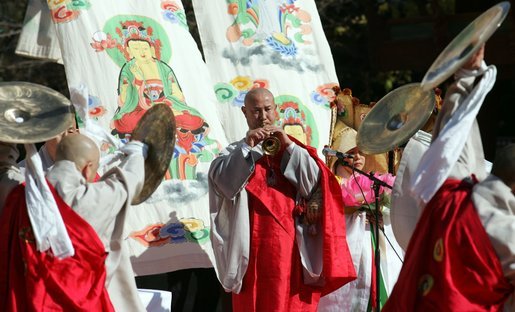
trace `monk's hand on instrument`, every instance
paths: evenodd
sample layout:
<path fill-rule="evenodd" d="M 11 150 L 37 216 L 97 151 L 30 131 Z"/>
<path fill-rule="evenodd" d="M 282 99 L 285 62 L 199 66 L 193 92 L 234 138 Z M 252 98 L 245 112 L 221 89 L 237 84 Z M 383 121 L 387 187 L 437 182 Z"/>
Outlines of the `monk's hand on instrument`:
<path fill-rule="evenodd" d="M 119 150 L 127 155 L 137 154 L 141 155 L 146 159 L 148 151 L 148 146 L 144 143 L 140 141 L 134 140 L 129 142 L 119 149 Z"/>
<path fill-rule="evenodd" d="M 255 146 L 267 137 L 268 137 L 270 133 L 271 132 L 266 130 L 266 129 L 262 127 L 263 128 L 258 128 L 247 131 L 245 142 L 251 147 Z"/>
<path fill-rule="evenodd" d="M 484 54 L 485 44 L 483 44 L 464 64 L 462 67 L 465 69 L 470 70 L 474 70 L 480 68 L 483 60 L 484 58 Z"/>
<path fill-rule="evenodd" d="M 292 142 L 286 133 L 281 127 L 277 126 L 265 126 L 264 128 L 268 134 L 267 136 L 273 136 L 277 137 L 280 141 L 282 146 L 289 146 Z"/>

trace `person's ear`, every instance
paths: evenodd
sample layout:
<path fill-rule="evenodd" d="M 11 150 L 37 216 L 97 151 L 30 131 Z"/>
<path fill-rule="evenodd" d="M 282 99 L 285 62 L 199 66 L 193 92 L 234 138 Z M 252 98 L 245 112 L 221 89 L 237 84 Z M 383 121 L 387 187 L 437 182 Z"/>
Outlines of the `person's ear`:
<path fill-rule="evenodd" d="M 243 106 L 241 107 L 241 111 L 242 111 L 245 116 L 246 114 L 246 108 L 247 107 Z"/>
<path fill-rule="evenodd" d="M 85 178 L 87 182 L 91 182 L 94 177 L 96 173 L 97 172 L 93 172 L 93 163 L 90 161 L 88 161 L 84 166 L 82 169 L 81 173 L 84 178 Z"/>

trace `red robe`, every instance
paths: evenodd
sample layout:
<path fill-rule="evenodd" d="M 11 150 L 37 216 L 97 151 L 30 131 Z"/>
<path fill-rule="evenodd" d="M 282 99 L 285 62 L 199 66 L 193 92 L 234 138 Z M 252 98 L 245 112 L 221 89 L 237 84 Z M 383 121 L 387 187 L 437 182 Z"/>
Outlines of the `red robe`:
<path fill-rule="evenodd" d="M 503 303 L 514 290 L 503 274 L 502 267 L 476 212 L 471 199 L 472 185 L 464 181 L 447 180 L 425 208 L 408 246 L 404 263 L 397 282 L 382 312 L 423 311 L 502 311 Z"/>
<path fill-rule="evenodd" d="M 296 189 L 282 174 L 279 167 L 281 155 L 269 159 L 275 173 L 275 186 L 267 185 L 267 177 L 271 170 L 266 157 L 262 157 L 256 164 L 255 171 L 246 187 L 249 198 L 250 230 L 251 232 L 249 262 L 243 281 L 241 292 L 233 295 L 233 311 L 316 311 L 320 297 L 339 288 L 356 277 L 356 275 L 346 240 L 345 221 L 340 186 L 325 164 L 318 158 L 314 149 L 307 148 L 311 156 L 315 158 L 321 173 L 320 185 L 324 199 L 323 212 L 321 219 L 322 228 L 318 229 L 319 235 L 323 235 L 323 269 L 322 273 L 325 283 L 321 288 L 304 284 L 300 255 L 295 239 L 295 225 L 294 225 Z"/>
<path fill-rule="evenodd" d="M 105 266 L 106 253 L 104 246 L 91 226 L 78 215 L 58 196 L 53 187 L 49 185 L 58 207 L 75 250 L 75 256 L 60 260 L 54 257 L 50 250 L 41 253 L 37 250 L 26 207 L 24 185 L 19 185 L 9 195 L 0 218 L 0 235 L 2 239 L 0 243 L 0 311 L 114 311 L 105 286 L 106 271 Z"/>

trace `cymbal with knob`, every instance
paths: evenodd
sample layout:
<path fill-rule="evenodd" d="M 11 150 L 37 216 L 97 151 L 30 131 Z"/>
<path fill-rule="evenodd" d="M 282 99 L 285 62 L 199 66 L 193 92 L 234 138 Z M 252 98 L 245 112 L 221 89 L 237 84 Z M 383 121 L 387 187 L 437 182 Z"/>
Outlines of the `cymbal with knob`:
<path fill-rule="evenodd" d="M 425 123 L 429 118 L 435 106 L 436 99 L 434 90 L 424 91 L 418 83 L 412 83 L 400 87 L 390 92 L 377 102 L 364 119 L 357 133 L 356 142 L 359 149 L 366 154 L 378 154 L 390 151 L 408 141 Z"/>
<path fill-rule="evenodd" d="M 24 82 L 0 82 L 0 141 L 12 143 L 33 143 L 46 141 L 60 134 L 68 129 L 74 122 L 74 116 L 71 109 L 71 102 L 62 94 L 52 89 L 39 84 Z"/>
<path fill-rule="evenodd" d="M 510 4 L 507 0 L 490 8 L 474 20 L 455 37 L 440 54 L 426 73 L 421 83 L 423 90 L 430 90 L 435 88 L 456 72 L 460 68 L 464 65 L 467 60 L 485 43 L 498 28 L 507 16 L 510 8 Z"/>
<path fill-rule="evenodd" d="M 175 118 L 171 108 L 165 104 L 157 104 L 148 109 L 139 121 L 130 138 L 145 143 L 148 147 L 147 157 L 145 161 L 145 176 L 144 185 L 140 193 L 133 198 L 132 202 L 133 206 L 142 203 L 156 190 L 162 181 L 168 168 L 173 155 L 175 144 L 175 135 L 176 127 Z"/>

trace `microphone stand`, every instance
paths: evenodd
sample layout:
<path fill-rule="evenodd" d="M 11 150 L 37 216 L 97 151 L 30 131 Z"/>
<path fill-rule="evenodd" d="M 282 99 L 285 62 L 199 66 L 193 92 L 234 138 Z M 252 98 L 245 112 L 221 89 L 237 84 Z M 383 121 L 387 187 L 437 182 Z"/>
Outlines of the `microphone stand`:
<path fill-rule="evenodd" d="M 393 187 L 379 179 L 374 176 L 373 172 L 367 173 L 350 165 L 346 160 L 341 159 L 344 166 L 348 167 L 357 172 L 365 176 L 373 182 L 373 186 L 375 201 L 375 228 L 374 226 L 376 240 L 375 245 L 375 257 L 376 279 L 376 310 L 379 312 L 380 310 L 380 278 L 381 274 L 380 261 L 379 236 L 379 190 L 381 186 L 391 189 Z"/>

